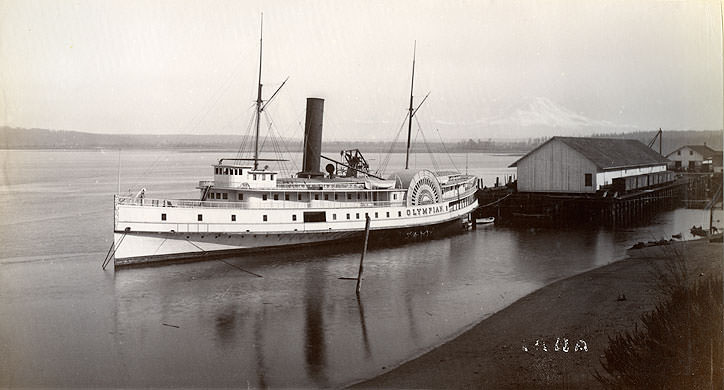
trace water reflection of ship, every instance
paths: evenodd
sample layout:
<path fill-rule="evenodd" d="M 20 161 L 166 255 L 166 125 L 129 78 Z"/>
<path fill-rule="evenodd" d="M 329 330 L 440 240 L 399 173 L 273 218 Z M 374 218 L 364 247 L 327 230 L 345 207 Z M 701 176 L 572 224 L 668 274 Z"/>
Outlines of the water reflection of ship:
<path fill-rule="evenodd" d="M 325 280 L 322 274 L 311 267 L 307 267 L 305 274 L 305 298 L 304 347 L 305 367 L 308 375 L 318 387 L 328 387 L 328 378 L 325 373 L 326 363 L 326 350 L 324 322 L 324 298 L 325 294 L 324 289 Z"/>

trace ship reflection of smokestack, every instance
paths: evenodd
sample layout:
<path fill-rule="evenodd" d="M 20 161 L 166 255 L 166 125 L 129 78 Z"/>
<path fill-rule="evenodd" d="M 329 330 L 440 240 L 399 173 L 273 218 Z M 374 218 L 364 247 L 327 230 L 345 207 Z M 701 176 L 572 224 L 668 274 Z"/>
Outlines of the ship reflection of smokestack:
<path fill-rule="evenodd" d="M 325 374 L 326 362 L 325 353 L 323 299 L 324 295 L 324 280 L 319 271 L 308 265 L 305 275 L 305 316 L 305 359 L 308 375 L 315 383 L 318 387 L 328 387 L 328 380 Z"/>

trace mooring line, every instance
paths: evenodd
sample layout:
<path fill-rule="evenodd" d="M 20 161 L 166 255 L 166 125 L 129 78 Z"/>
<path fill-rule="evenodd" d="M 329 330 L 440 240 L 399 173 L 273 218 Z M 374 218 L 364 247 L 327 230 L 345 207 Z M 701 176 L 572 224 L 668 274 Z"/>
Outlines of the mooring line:
<path fill-rule="evenodd" d="M 106 267 L 110 261 L 114 256 L 117 250 L 126 236 L 129 228 L 126 228 L 126 230 L 123 235 L 119 241 L 117 246 L 114 246 L 115 242 L 112 242 L 111 247 L 109 250 L 109 252 L 104 260 L 102 265 L 102 269 L 105 270 Z M 112 253 L 111 251 L 112 248 Z"/>
<path fill-rule="evenodd" d="M 238 266 L 225 261 L 221 259 L 216 259 L 219 261 L 232 267 L 233 267 L 242 271 L 258 277 L 263 278 L 263 276 L 259 274 L 255 273 L 251 271 L 246 270 Z"/>

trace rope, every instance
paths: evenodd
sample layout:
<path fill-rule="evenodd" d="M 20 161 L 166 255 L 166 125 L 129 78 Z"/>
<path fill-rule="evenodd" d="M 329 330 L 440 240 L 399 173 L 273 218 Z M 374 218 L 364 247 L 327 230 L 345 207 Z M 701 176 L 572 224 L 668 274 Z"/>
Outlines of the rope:
<path fill-rule="evenodd" d="M 391 144 L 389 149 L 387 153 L 383 158 L 378 169 L 374 172 L 379 175 L 382 175 L 386 168 L 388 164 L 393 150 L 395 146 L 404 127 L 404 125 L 410 113 L 407 113 L 404 118 L 392 143 Z"/>
<path fill-rule="evenodd" d="M 102 267 L 104 271 L 106 267 L 110 261 L 114 256 L 117 250 L 120 246 L 124 239 L 127 234 L 127 230 L 126 232 L 125 230 L 123 235 L 119 241 L 117 246 L 114 246 L 115 242 L 112 242 L 107 255 L 103 262 Z"/>
<path fill-rule="evenodd" d="M 511 193 L 497 200 L 487 204 L 486 205 L 478 206 L 479 208 L 483 208 L 488 207 L 503 201 L 505 199 L 511 196 L 513 194 Z"/>
<path fill-rule="evenodd" d="M 423 142 L 430 157 L 433 166 L 436 171 L 439 171 L 439 167 L 433 154 L 429 144 L 427 142 L 424 133 L 417 117 L 414 117 L 418 127 L 419 134 L 422 135 L 423 141 Z"/>
<path fill-rule="evenodd" d="M 454 163 L 454 162 L 450 154 L 447 150 L 445 144 L 442 139 L 440 134 L 439 129 L 436 128 L 436 133 L 437 131 L 438 136 L 446 154 L 447 154 L 453 167 L 456 171 L 459 171 Z"/>

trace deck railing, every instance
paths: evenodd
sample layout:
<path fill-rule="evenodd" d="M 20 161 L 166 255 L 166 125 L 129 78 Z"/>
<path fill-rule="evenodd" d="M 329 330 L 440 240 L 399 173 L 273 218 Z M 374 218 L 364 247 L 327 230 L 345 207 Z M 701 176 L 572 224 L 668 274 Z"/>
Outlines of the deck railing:
<path fill-rule="evenodd" d="M 323 200 L 299 201 L 274 200 L 260 201 L 211 201 L 143 198 L 130 196 L 116 196 L 115 201 L 117 205 L 159 207 L 202 208 L 247 209 L 297 209 L 308 208 L 312 209 L 323 208 L 327 209 L 358 208 L 400 207 L 406 205 L 405 200 L 391 201 L 345 201 Z M 465 198 L 473 193 L 474 189 L 460 193 L 460 198 Z M 459 198 L 447 199 L 444 201 L 452 201 Z"/>
<path fill-rule="evenodd" d="M 376 201 L 344 202 L 329 200 L 295 201 L 278 200 L 258 201 L 211 201 L 167 199 L 158 199 L 126 197 L 116 197 L 116 204 L 120 205 L 137 206 L 164 207 L 197 208 L 220 208 L 243 209 L 289 209 L 312 208 L 333 208 L 382 207 L 405 206 L 404 201 Z"/>

